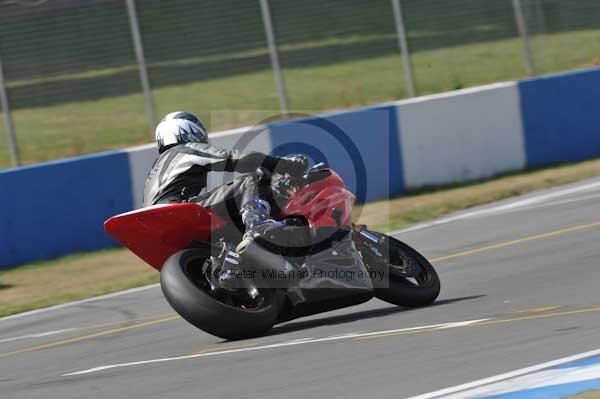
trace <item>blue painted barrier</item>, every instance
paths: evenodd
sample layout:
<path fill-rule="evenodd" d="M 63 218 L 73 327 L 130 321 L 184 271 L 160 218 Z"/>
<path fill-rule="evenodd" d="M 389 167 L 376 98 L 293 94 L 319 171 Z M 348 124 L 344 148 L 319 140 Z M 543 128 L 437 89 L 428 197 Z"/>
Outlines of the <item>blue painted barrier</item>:
<path fill-rule="evenodd" d="M 129 174 L 128 157 L 126 153 L 112 152 L 74 159 L 43 164 L 0 172 L 0 183 L 2 190 L 0 197 L 0 269 L 32 261 L 50 259 L 76 252 L 95 250 L 117 245 L 103 232 L 103 221 L 110 216 L 132 209 L 131 183 Z"/>
<path fill-rule="evenodd" d="M 316 161 L 326 160 L 343 177 L 360 202 L 386 199 L 407 189 L 432 184 L 444 184 L 484 177 L 525 167 L 577 161 L 600 155 L 600 68 L 470 89 L 402 101 L 396 103 L 278 122 L 269 125 L 267 134 L 258 138 L 253 148 L 279 155 L 297 152 L 306 153 Z M 105 219 L 115 214 L 131 210 L 141 202 L 139 193 L 143 187 L 147 170 L 158 153 L 153 147 L 142 147 L 123 152 L 111 152 L 0 172 L 0 269 L 32 261 L 49 259 L 75 252 L 88 251 L 114 246 L 114 242 L 103 232 L 102 226 Z M 243 128 L 225 134 L 212 136 L 215 143 L 232 147 L 243 135 Z"/>
<path fill-rule="evenodd" d="M 562 162 L 573 162 L 600 156 L 600 69 L 587 70 L 525 80 L 518 83 L 520 92 L 521 110 L 528 166 L 539 166 Z"/>
<path fill-rule="evenodd" d="M 385 199 L 402 192 L 404 188 L 398 133 L 396 106 L 384 106 L 310 117 L 276 123 L 270 126 L 271 143 L 273 155 L 284 155 L 292 153 L 306 153 L 316 162 L 324 160 L 343 177 L 349 189 L 357 195 L 358 202 Z"/>

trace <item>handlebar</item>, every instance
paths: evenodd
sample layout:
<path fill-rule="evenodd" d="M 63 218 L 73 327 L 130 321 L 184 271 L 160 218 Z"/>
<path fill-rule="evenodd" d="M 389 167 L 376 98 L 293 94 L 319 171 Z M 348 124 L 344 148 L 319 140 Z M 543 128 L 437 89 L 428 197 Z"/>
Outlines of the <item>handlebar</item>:
<path fill-rule="evenodd" d="M 325 162 L 320 162 L 309 168 L 305 176 L 307 179 L 310 174 L 310 173 L 315 172 L 322 169 L 326 167 L 326 166 Z"/>
<path fill-rule="evenodd" d="M 305 186 L 309 179 L 311 174 L 319 171 L 326 167 L 325 162 L 321 162 L 316 164 L 309 168 L 305 174 L 299 177 L 295 177 L 288 174 L 282 175 L 278 175 L 281 176 L 274 185 L 280 192 L 284 190 L 287 195 L 291 195 L 290 190 L 295 191 Z"/>

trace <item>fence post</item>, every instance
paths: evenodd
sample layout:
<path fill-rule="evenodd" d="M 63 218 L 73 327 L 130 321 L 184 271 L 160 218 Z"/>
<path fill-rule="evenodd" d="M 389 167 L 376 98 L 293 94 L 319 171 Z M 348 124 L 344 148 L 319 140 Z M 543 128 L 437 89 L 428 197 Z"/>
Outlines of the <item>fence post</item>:
<path fill-rule="evenodd" d="M 134 46 L 140 77 L 141 83 L 146 104 L 148 121 L 150 126 L 151 132 L 153 132 L 156 121 L 156 116 L 147 69 L 140 30 L 137 16 L 135 0 L 126 0 L 126 2 Z"/>
<path fill-rule="evenodd" d="M 526 73 L 531 76 L 535 75 L 535 71 L 532 52 L 530 45 L 529 37 L 526 22 L 524 16 L 522 7 L 521 0 L 512 0 L 518 32 L 522 40 L 523 54 L 525 63 Z"/>
<path fill-rule="evenodd" d="M 416 94 L 414 75 L 411 64 L 406 32 L 400 0 L 391 0 L 392 2 L 393 11 L 397 33 L 399 46 L 403 62 L 403 67 L 409 94 L 413 98 Z"/>
<path fill-rule="evenodd" d="M 289 111 L 286 89 L 280 65 L 279 59 L 270 11 L 269 0 L 260 0 L 260 4 L 262 16 L 270 58 L 275 77 L 275 81 L 280 103 L 280 106 L 282 113 L 287 114 Z"/>
<path fill-rule="evenodd" d="M 16 167 L 21 165 L 17 144 L 14 126 L 8 100 L 2 64 L 2 60 L 0 58 L 0 107 L 2 111 L 4 124 L 6 130 L 11 158 L 12 166 Z"/>

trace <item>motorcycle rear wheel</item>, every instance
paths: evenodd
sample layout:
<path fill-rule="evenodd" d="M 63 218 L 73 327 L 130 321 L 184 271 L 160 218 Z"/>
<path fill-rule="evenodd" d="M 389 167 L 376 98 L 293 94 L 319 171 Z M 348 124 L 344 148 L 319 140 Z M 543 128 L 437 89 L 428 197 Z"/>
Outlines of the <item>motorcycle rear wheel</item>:
<path fill-rule="evenodd" d="M 200 329 L 213 335 L 229 340 L 235 340 L 261 336 L 270 330 L 275 323 L 282 307 L 283 295 L 279 290 L 260 290 L 263 299 L 258 308 L 246 309 L 226 303 L 213 296 L 207 286 L 201 283 L 195 275 L 202 267 L 204 263 L 210 256 L 210 249 L 195 248 L 181 251 L 171 256 L 162 267 L 160 276 L 161 288 L 166 299 L 173 309 L 188 322 Z"/>

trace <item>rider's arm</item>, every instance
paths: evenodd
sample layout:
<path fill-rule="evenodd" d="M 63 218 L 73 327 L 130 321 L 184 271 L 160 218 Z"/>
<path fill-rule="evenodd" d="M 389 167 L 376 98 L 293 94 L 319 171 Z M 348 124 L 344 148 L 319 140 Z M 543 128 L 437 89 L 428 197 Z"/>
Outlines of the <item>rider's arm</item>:
<path fill-rule="evenodd" d="M 190 143 L 186 145 L 186 150 L 197 158 L 198 164 L 211 171 L 224 171 L 246 173 L 253 172 L 259 167 L 263 167 L 267 169 L 271 172 L 284 172 L 290 169 L 297 168 L 297 164 L 284 158 L 276 157 L 257 152 L 243 153 L 237 150 L 228 150 L 204 144 Z"/>
<path fill-rule="evenodd" d="M 255 171 L 259 167 L 263 167 L 267 169 L 271 172 L 273 172 L 279 168 L 284 167 L 283 163 L 285 163 L 280 158 L 257 152 L 242 153 L 242 152 L 235 150 L 228 151 L 228 166 L 232 168 L 227 171 L 236 171 L 242 173 L 247 173 Z M 281 166 L 279 162 L 282 162 Z"/>

